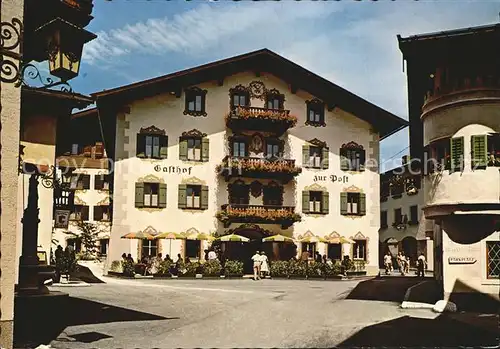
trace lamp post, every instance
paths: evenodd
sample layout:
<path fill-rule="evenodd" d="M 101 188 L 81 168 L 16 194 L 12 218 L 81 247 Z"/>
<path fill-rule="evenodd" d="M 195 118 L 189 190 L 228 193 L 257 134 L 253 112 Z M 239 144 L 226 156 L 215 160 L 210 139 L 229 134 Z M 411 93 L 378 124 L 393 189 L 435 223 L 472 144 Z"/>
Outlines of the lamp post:
<path fill-rule="evenodd" d="M 24 0 L 24 24 L 18 17 L 0 23 L 0 81 L 19 87 L 25 86 L 46 89 L 58 88 L 62 91 L 72 93 L 72 88 L 67 82 L 78 75 L 84 44 L 96 38 L 94 34 L 83 29 L 92 19 L 93 0 Z M 35 164 L 22 164 L 22 172 L 29 175 L 28 203 L 22 218 L 23 228 L 22 255 L 20 259 L 19 281 L 18 294 L 39 294 L 48 293 L 48 289 L 44 286 L 43 281 L 50 273 L 50 267 L 40 265 L 37 257 L 39 213 L 38 202 L 38 189 L 39 179 L 44 187 L 55 189 L 62 193 L 60 184 L 56 177 L 55 166 L 44 170 Z M 61 80 L 56 81 L 49 77 L 43 77 L 37 67 L 32 61 L 42 62 L 48 60 L 50 73 Z M 39 86 L 33 86 L 31 82 L 37 82 Z"/>

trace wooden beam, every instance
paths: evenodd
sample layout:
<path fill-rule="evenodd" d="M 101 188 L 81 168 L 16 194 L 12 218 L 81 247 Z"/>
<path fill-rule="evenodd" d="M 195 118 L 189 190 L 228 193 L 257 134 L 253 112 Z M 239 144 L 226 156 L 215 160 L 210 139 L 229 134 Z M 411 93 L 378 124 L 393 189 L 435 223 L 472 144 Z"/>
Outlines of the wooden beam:
<path fill-rule="evenodd" d="M 290 90 L 292 94 L 296 94 L 297 90 L 297 87 L 293 84 L 288 85 L 290 86 Z"/>
<path fill-rule="evenodd" d="M 182 90 L 179 86 L 179 88 L 177 88 L 173 91 L 176 97 L 176 98 L 180 98 L 182 94 Z"/>

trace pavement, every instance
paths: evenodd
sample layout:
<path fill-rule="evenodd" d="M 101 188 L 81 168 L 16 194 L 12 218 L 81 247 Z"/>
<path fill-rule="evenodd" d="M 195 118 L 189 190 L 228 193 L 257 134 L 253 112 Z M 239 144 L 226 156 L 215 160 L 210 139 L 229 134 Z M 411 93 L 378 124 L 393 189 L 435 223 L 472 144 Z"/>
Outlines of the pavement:
<path fill-rule="evenodd" d="M 104 277 L 105 284 L 94 284 L 90 287 L 65 289 L 70 295 L 70 316 L 65 329 L 49 343 L 52 348 L 182 348 L 288 347 L 292 348 L 307 347 L 399 346 L 492 346 L 498 344 L 498 315 L 468 314 L 464 322 L 459 313 L 452 315 L 438 314 L 426 309 L 400 309 L 401 292 L 406 288 L 398 285 L 403 278 L 384 278 L 360 281 L 272 280 L 144 280 L 128 280 Z M 379 301 L 388 290 L 393 290 L 391 296 Z"/>

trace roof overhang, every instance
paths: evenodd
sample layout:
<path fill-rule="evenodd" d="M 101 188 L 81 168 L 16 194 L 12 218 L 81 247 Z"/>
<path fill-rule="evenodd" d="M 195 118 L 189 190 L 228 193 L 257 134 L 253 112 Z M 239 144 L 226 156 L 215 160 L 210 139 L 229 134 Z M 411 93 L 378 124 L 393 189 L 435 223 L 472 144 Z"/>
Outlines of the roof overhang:
<path fill-rule="evenodd" d="M 31 101 L 36 101 L 43 100 L 43 104 L 50 103 L 54 102 L 71 109 L 76 108 L 81 109 L 86 107 L 94 103 L 94 101 L 92 97 L 80 94 L 40 88 L 22 86 L 22 97 L 30 100 Z"/>
<path fill-rule="evenodd" d="M 339 86 L 319 76 L 283 57 L 267 49 L 256 51 L 185 70 L 109 90 L 98 92 L 92 94 L 98 104 L 114 105 L 119 106 L 141 99 L 168 92 L 179 95 L 183 88 L 208 81 L 221 81 L 226 76 L 230 76 L 243 71 L 267 72 L 279 78 L 289 84 L 291 90 L 301 89 L 324 101 L 329 108 L 337 107 L 356 116 L 370 124 L 380 134 L 380 139 L 384 139 L 408 126 L 408 122 L 397 116 L 359 97 Z"/>

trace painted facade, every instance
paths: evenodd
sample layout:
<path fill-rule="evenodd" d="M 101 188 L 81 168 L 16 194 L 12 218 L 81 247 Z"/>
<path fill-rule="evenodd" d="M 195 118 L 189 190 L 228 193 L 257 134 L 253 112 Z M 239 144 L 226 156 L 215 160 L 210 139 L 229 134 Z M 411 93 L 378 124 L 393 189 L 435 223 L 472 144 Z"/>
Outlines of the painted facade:
<path fill-rule="evenodd" d="M 379 152 L 379 135 L 369 123 L 337 107 L 328 107 L 312 95 L 300 89 L 291 94 L 289 85 L 271 74 L 246 71 L 227 76 L 221 81 L 210 81 L 190 86 L 180 94 L 161 93 L 153 97 L 133 100 L 116 115 L 116 126 L 113 201 L 113 217 L 108 264 L 121 258 L 122 253 L 130 253 L 135 260 L 146 254 L 160 253 L 171 256 L 191 254 L 191 259 L 203 257 L 203 251 L 208 245 L 206 241 L 160 240 L 158 246 L 151 248 L 152 242 L 120 238 L 127 233 L 145 231 L 154 235 L 160 232 L 199 232 L 220 235 L 232 232 L 260 240 L 268 235 L 281 234 L 296 238 L 312 234 L 321 237 L 344 236 L 356 240 L 356 245 L 344 245 L 338 257 L 343 254 L 365 261 L 367 273 L 378 273 L 378 237 L 380 205 L 378 164 Z M 225 119 L 235 100 L 246 107 L 234 110 L 262 113 L 276 108 L 297 117 L 296 125 L 288 125 L 280 132 L 267 128 L 256 130 L 247 119 L 238 127 Z M 367 164 L 364 168 L 351 171 L 340 163 L 346 148 L 356 150 Z M 270 152 L 279 157 L 282 166 L 273 170 L 261 167 Z M 238 156 L 246 157 L 242 176 L 227 162 L 229 157 L 232 162 L 243 161 Z M 322 254 L 328 254 L 327 244 L 319 243 L 314 247 Z M 198 91 L 200 98 L 189 105 L 191 91 Z M 270 94 L 281 96 L 273 107 Z M 316 119 L 314 110 L 319 110 L 324 117 Z M 318 104 L 318 109 L 311 108 L 310 104 Z M 282 218 L 276 225 L 276 214 Z M 321 155 L 315 163 L 315 154 Z M 297 256 L 302 251 L 298 245 Z"/>
<path fill-rule="evenodd" d="M 410 257 L 410 265 L 416 268 L 416 260 L 421 252 L 425 256 L 428 270 L 433 271 L 433 230 L 432 221 L 426 220 L 422 209 L 424 205 L 424 192 L 421 180 L 421 174 L 419 170 L 411 171 L 407 163 L 408 156 L 404 156 L 402 166 L 387 172 L 381 175 L 381 225 L 379 233 L 380 251 L 380 265 L 383 265 L 382 257 L 388 250 L 394 256 L 401 252 Z"/>
<path fill-rule="evenodd" d="M 497 300 L 500 283 L 500 234 L 498 224 L 500 208 L 500 180 L 498 166 L 499 143 L 500 77 L 498 67 L 498 53 L 491 51 L 491 46 L 496 44 L 500 28 L 495 25 L 431 34 L 427 34 L 400 39 L 400 47 L 408 63 L 408 84 L 410 88 L 410 104 L 415 108 L 420 105 L 420 112 L 410 110 L 410 119 L 422 121 L 416 124 L 420 129 L 424 148 L 424 206 L 425 217 L 434 220 L 435 263 L 435 278 L 441 283 L 445 299 L 450 299 L 458 303 L 476 296 L 480 293 Z M 420 59 L 421 55 L 427 57 L 425 65 Z"/>

